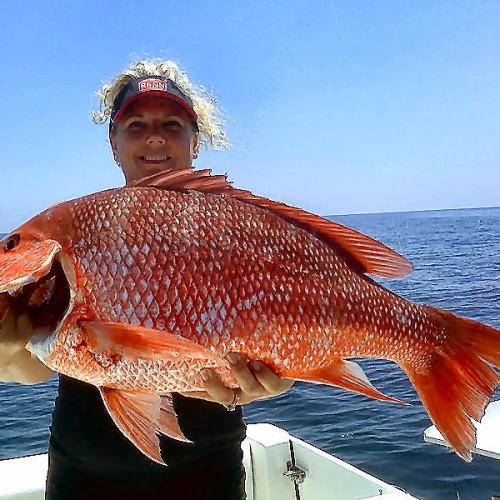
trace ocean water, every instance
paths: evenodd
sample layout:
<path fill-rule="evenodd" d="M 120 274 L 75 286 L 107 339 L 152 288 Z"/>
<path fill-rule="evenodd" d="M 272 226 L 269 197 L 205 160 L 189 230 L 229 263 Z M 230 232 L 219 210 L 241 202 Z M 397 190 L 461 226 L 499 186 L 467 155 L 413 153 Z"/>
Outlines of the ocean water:
<path fill-rule="evenodd" d="M 298 383 L 286 395 L 245 406 L 245 416 L 248 423 L 267 422 L 281 426 L 298 437 L 386 481 L 399 486 L 415 496 L 424 499 L 487 499 L 500 494 L 500 462 L 476 455 L 469 465 L 441 446 L 424 443 L 422 433 L 431 423 L 404 373 L 393 363 L 382 360 L 362 360 L 362 364 L 372 383 L 384 393 L 409 402 L 413 406 L 403 406 L 377 401 L 336 388 Z M 389 289 L 411 300 L 440 307 L 500 328 L 500 208 L 490 208 L 344 216 L 331 218 L 378 239 L 406 256 L 414 265 L 414 272 L 400 280 L 380 280 Z M 57 380 L 52 380 L 37 386 L 25 387 L 15 384 L 0 384 L 0 459 L 45 452 Z M 492 399 L 500 399 L 499 391 Z"/>

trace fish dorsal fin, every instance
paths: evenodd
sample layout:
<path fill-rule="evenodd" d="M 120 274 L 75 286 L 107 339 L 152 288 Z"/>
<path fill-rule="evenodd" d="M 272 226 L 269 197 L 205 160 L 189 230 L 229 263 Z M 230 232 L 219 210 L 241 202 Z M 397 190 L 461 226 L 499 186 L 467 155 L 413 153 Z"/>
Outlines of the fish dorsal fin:
<path fill-rule="evenodd" d="M 360 272 L 388 278 L 394 278 L 406 275 L 413 269 L 411 263 L 405 258 L 381 243 L 357 231 L 297 208 L 254 195 L 249 191 L 233 188 L 225 175 L 211 175 L 211 169 L 199 170 L 184 169 L 159 173 L 134 182 L 129 186 L 144 186 L 183 191 L 194 190 L 205 193 L 226 195 L 246 203 L 264 208 L 276 214 L 285 220 L 314 234 L 343 254 L 346 259 Z"/>

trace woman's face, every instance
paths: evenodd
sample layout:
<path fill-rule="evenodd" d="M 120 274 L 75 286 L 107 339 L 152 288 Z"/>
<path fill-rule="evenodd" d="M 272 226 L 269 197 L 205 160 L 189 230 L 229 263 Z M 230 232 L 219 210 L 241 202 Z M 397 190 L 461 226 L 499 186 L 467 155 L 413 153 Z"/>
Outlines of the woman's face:
<path fill-rule="evenodd" d="M 164 98 L 151 96 L 143 98 L 131 104 L 115 126 L 111 136 L 111 143 L 114 154 L 124 173 L 127 183 L 164 170 L 190 168 L 197 145 L 197 134 L 186 111 L 174 102 Z"/>

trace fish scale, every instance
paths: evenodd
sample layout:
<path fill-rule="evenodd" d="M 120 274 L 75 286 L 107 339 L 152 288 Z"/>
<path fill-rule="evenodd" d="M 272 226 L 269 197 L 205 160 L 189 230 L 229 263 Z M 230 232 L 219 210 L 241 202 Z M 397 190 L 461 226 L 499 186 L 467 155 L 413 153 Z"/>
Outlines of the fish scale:
<path fill-rule="evenodd" d="M 195 231 L 186 236 L 186 226 L 173 232 L 178 238 L 170 238 L 164 247 L 157 246 L 155 255 L 153 245 L 154 228 L 147 226 L 133 229 L 135 237 L 128 247 L 126 239 L 118 238 L 115 233 L 109 233 L 109 239 L 94 240 L 99 229 L 89 224 L 82 227 L 80 238 L 87 240 L 87 248 L 95 250 L 81 256 L 76 253 L 75 258 L 86 264 L 81 270 L 87 281 L 83 287 L 89 291 L 87 302 L 94 300 L 101 319 L 130 322 L 154 321 L 159 318 L 165 322 L 175 321 L 174 332 L 179 333 L 188 323 L 190 308 L 187 301 L 198 303 L 198 310 L 193 310 L 196 319 L 189 326 L 198 325 L 202 310 L 207 312 L 207 304 L 223 303 L 227 296 L 229 304 L 229 313 L 225 318 L 216 316 L 223 324 L 218 330 L 225 331 L 232 326 L 228 322 L 238 314 L 238 308 L 248 309 L 249 301 L 253 301 L 263 274 L 254 263 L 250 262 L 248 269 L 241 269 L 241 277 L 235 276 L 235 281 L 230 281 L 224 276 L 214 276 L 214 266 L 207 270 L 207 262 L 220 262 L 224 257 L 223 252 L 218 249 L 209 253 L 209 237 L 204 236 L 205 230 L 196 224 L 196 236 L 206 250 L 202 256 L 189 244 L 184 244 L 184 238 L 193 238 Z M 110 284 L 100 301 L 94 291 L 101 289 L 101 280 L 108 276 L 108 262 L 116 262 L 115 247 L 120 247 L 120 261 L 117 268 L 124 270 L 114 277 L 111 289 L 126 290 L 132 313 L 114 316 L 113 312 L 122 301 L 118 301 L 119 295 L 109 293 Z M 147 274 L 150 287 L 165 290 L 157 304 L 159 312 L 154 318 L 147 314 L 138 314 L 138 306 L 142 309 L 145 301 L 145 292 L 139 293 L 141 273 Z M 148 213 L 159 219 L 167 214 L 175 219 L 186 211 L 187 201 L 181 202 L 178 197 L 189 197 L 176 192 L 173 200 L 165 205 L 151 206 L 148 200 L 142 201 Z M 269 307 L 272 322 L 280 324 L 279 318 L 290 308 L 283 300 L 283 287 L 274 287 L 275 299 L 261 305 L 259 314 Z M 278 248 L 277 255 L 285 255 L 289 263 L 291 250 L 284 248 L 284 241 L 277 242 L 271 231 L 271 241 L 264 246 Z M 137 258 L 143 247 L 147 247 L 155 257 L 153 269 Z M 138 198 L 132 193 L 118 203 L 116 218 L 119 222 L 122 218 L 120 205 L 138 204 Z M 218 337 L 214 335 L 208 336 L 209 330 L 218 326 L 212 322 L 203 321 L 204 340 L 214 344 Z M 249 229 L 248 216 L 235 221 L 236 230 L 241 233 Z M 106 209 L 107 201 L 101 206 L 94 200 L 88 200 L 96 214 Z M 211 272 L 212 286 L 204 288 L 202 276 Z M 231 267 L 237 269 L 244 257 L 238 255 Z M 176 249 L 168 260 L 162 259 L 172 247 Z M 169 285 L 165 287 L 162 278 L 167 272 Z M 167 303 L 171 306 L 170 314 L 162 307 Z M 292 293 L 294 286 L 289 283 L 288 290 Z M 245 247 L 249 248 L 251 241 L 245 241 Z M 199 289 L 204 297 L 195 294 Z M 126 227 L 130 225 L 133 221 L 126 221 Z M 258 238 L 263 241 L 263 235 L 259 234 Z M 123 228 L 116 229 L 119 235 Z M 109 298 L 115 298 L 116 302 L 111 302 Z M 204 229 L 210 222 L 203 224 Z M 89 216 L 96 216 L 89 211 Z M 233 247 L 230 252 L 236 253 Z"/>
<path fill-rule="evenodd" d="M 500 366 L 500 333 L 495 329 L 432 307 L 411 303 L 384 288 L 367 276 L 398 277 L 412 269 L 407 260 L 373 239 L 317 216 L 231 187 L 222 176 L 188 170 L 162 173 L 124 188 L 105 191 L 51 207 L 6 237 L 0 255 L 0 305 L 5 309 L 12 305 L 1 297 L 50 273 L 53 262 L 59 262 L 65 277 L 57 276 L 52 306 L 61 311 L 61 316 L 33 326 L 35 333 L 27 347 L 52 369 L 98 386 L 105 404 L 119 428 L 144 454 L 161 463 L 157 431 L 185 440 L 167 394 L 204 390 L 200 369 L 213 368 L 227 386 L 237 388 L 237 382 L 224 355 L 237 351 L 248 360 L 261 360 L 279 376 L 344 387 L 381 400 L 398 402 L 374 389 L 359 366 L 347 358 L 374 357 L 395 360 L 407 374 L 434 422 L 458 453 L 468 461 L 476 439 L 471 418 L 479 419 L 500 378 L 491 365 Z M 64 278 L 72 294 L 63 313 L 58 291 Z M 134 430 L 148 426 L 149 438 Z"/>
<path fill-rule="evenodd" d="M 247 325 L 247 331 L 255 330 L 255 318 L 265 316 L 267 324 L 274 325 L 273 331 L 281 334 L 285 314 L 291 310 L 291 304 L 283 301 L 284 285 L 267 274 L 271 287 L 264 287 L 267 293 L 256 302 L 256 291 L 265 271 L 253 262 L 247 262 L 248 268 L 240 268 L 245 256 L 233 248 L 221 251 L 220 247 L 210 248 L 210 235 L 208 230 L 212 217 L 191 225 L 169 226 L 168 239 L 148 224 L 133 226 L 135 221 L 126 218 L 129 206 L 135 206 L 139 214 L 153 214 L 149 221 L 169 216 L 176 220 L 189 211 L 192 196 L 180 193 L 169 193 L 163 203 L 153 205 L 147 198 L 136 196 L 134 189 L 121 199 L 88 200 L 88 209 L 82 208 L 78 217 L 89 222 L 81 225 L 76 238 L 86 242 L 84 255 L 75 254 L 75 258 L 83 263 L 81 272 L 86 278 L 82 289 L 89 291 L 84 301 L 93 305 L 98 317 L 106 321 L 119 321 L 156 327 L 158 321 L 167 325 L 170 332 L 195 340 L 206 347 L 226 353 L 219 348 L 220 333 L 234 329 L 235 321 Z M 242 216 L 235 210 L 226 210 L 237 217 L 226 217 L 225 221 L 238 233 L 250 235 L 242 247 L 256 251 L 262 248 L 262 255 L 268 258 L 270 248 L 275 248 L 274 254 L 287 264 L 298 260 L 301 271 L 298 275 L 313 274 L 319 267 L 318 261 L 328 258 L 321 241 L 317 241 L 317 260 L 310 259 L 316 248 L 309 242 L 310 234 L 293 228 L 283 235 L 283 222 L 279 220 L 277 230 L 267 232 L 259 231 L 267 222 L 259 223 L 255 214 Z M 164 290 L 164 302 L 158 304 L 157 313 L 153 318 L 144 305 L 145 297 L 138 292 L 139 276 L 143 272 L 151 276 L 148 280 L 152 287 Z M 205 262 L 220 262 L 230 250 L 234 261 L 229 269 L 240 269 L 238 275 L 229 280 L 227 276 L 214 275 L 214 266 L 210 266 L 211 286 L 204 287 L 202 278 L 207 271 Z M 99 233 L 101 214 L 107 210 L 110 204 L 116 206 L 114 232 Z M 137 257 L 145 246 L 153 251 L 154 237 L 163 237 L 163 246 L 157 246 L 153 270 Z M 294 343 L 293 336 L 288 343 L 282 343 L 281 350 L 273 348 L 271 358 L 275 365 L 285 363 L 290 353 L 289 345 Z M 105 289 L 106 293 L 100 296 L 94 292 L 103 289 L 102 280 L 108 275 L 108 262 L 117 263 L 119 271 Z M 229 312 L 223 317 L 217 315 L 209 322 L 213 305 L 227 301 Z M 324 360 L 326 353 L 313 343 L 305 358 Z M 263 347 L 252 344 L 250 336 L 243 344 L 233 346 L 249 353 L 259 352 Z M 295 289 L 299 298 L 304 294 L 297 283 L 287 283 L 290 295 Z M 172 382 L 167 386 L 163 385 L 157 388 L 169 392 L 182 390 Z M 307 330 L 307 320 L 316 306 L 302 307 Z M 153 285 L 161 283 L 164 273 L 168 273 L 169 286 Z M 198 302 L 198 310 L 189 310 L 188 301 Z M 115 294 L 109 290 L 126 290 L 126 297 Z M 293 243 L 299 242 L 299 246 L 286 245 L 289 232 Z M 292 323 L 299 324 L 300 316 L 292 314 Z M 218 232 L 218 240 L 226 245 L 224 235 Z M 318 294 L 313 285 L 309 292 L 311 297 Z M 215 207 L 209 207 L 212 213 L 221 209 L 217 203 Z M 206 216 L 207 207 L 199 207 L 199 211 Z M 132 231 L 135 238 L 122 237 Z M 199 366 L 193 366 L 196 380 Z M 198 244 L 193 247 L 191 241 L 195 236 Z M 252 241 L 251 229 L 258 232 Z M 255 241 L 265 241 L 262 246 L 255 245 Z M 118 251 L 121 261 L 115 260 Z M 186 383 L 179 381 L 183 390 Z M 264 217 L 269 214 L 260 210 Z M 200 254 L 200 244 L 204 251 Z M 199 380 L 195 387 L 200 388 Z M 318 366 L 313 362 L 310 367 Z"/>

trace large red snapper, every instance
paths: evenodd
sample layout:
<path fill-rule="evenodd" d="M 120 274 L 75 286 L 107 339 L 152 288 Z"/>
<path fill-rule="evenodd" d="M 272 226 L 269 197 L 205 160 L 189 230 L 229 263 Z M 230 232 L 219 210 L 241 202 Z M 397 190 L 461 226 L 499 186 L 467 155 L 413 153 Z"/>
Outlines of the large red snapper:
<path fill-rule="evenodd" d="M 406 301 L 373 281 L 365 273 L 388 277 L 402 276 L 412 269 L 408 261 L 383 245 L 355 231 L 303 211 L 232 188 L 222 176 L 210 176 L 208 171 L 183 170 L 156 175 L 127 187 L 109 190 L 55 205 L 18 228 L 0 242 L 0 306 L 29 310 L 34 322 L 34 334 L 26 347 L 51 369 L 98 386 L 107 409 L 122 432 L 147 456 L 161 463 L 157 431 L 184 440 L 171 404 L 169 393 L 202 390 L 201 368 L 214 368 L 229 387 L 237 385 L 223 356 L 234 350 L 248 359 L 261 360 L 282 377 L 340 386 L 379 399 L 396 401 L 374 389 L 359 366 L 345 358 L 374 357 L 396 361 L 408 375 L 434 423 L 460 456 L 469 461 L 475 444 L 475 429 L 471 419 L 479 420 L 500 378 L 490 364 L 500 366 L 500 331 L 438 309 Z"/>

